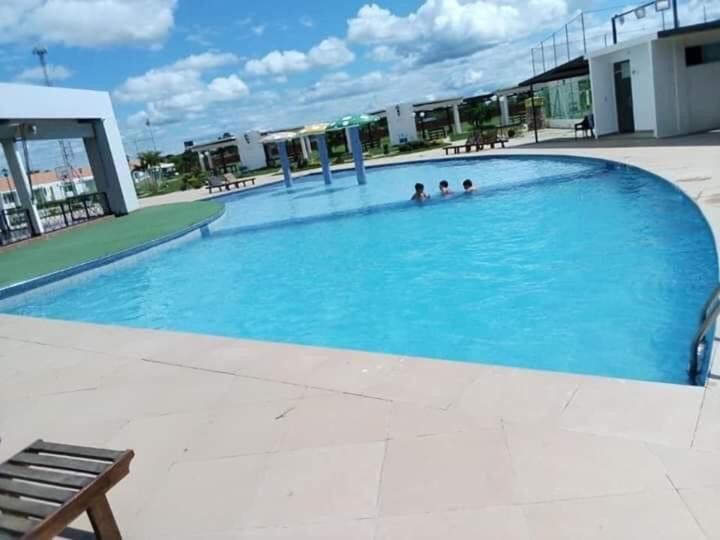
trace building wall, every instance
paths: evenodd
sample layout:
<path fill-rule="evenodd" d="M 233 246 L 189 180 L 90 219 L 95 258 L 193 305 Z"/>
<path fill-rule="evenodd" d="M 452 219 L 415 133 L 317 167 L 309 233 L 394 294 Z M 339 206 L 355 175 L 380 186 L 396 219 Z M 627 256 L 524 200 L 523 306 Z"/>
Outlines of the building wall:
<path fill-rule="evenodd" d="M 704 131 L 720 128 L 720 108 L 717 95 L 720 84 L 720 61 L 691 66 L 686 66 L 685 47 L 720 42 L 720 29 L 674 38 L 661 39 L 653 43 L 652 51 L 654 66 L 654 89 L 658 124 L 657 137 L 665 137 Z"/>
<path fill-rule="evenodd" d="M 649 41 L 629 47 L 622 48 L 618 47 L 610 53 L 590 58 L 590 69 L 596 131 L 598 136 L 618 132 L 614 77 L 614 64 L 629 59 L 632 79 L 633 107 L 634 122 L 636 131 L 655 130 L 656 122 L 653 87 L 653 67 L 651 58 Z"/>
<path fill-rule="evenodd" d="M 414 108 L 412 104 L 399 104 L 386 109 L 387 118 L 390 141 L 392 145 L 397 145 L 406 142 L 418 140 L 418 137 L 414 112 Z"/>
<path fill-rule="evenodd" d="M 264 150 L 264 146 L 260 141 L 261 137 L 259 132 L 255 131 L 251 131 L 237 137 L 238 150 L 242 164 L 250 170 L 255 170 L 267 167 L 266 155 Z"/>

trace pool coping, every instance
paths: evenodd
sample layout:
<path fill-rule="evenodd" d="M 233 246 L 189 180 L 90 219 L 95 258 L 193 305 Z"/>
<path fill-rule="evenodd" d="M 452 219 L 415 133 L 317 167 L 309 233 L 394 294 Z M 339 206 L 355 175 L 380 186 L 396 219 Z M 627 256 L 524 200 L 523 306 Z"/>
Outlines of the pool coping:
<path fill-rule="evenodd" d="M 27 279 L 4 287 L 0 287 L 0 301 L 43 287 L 94 269 L 100 268 L 147 251 L 183 237 L 196 231 L 200 230 L 202 235 L 206 235 L 208 226 L 225 215 L 226 207 L 223 205 L 218 213 L 210 217 L 176 231 L 160 237 L 123 250 L 77 264 L 57 271 Z"/>

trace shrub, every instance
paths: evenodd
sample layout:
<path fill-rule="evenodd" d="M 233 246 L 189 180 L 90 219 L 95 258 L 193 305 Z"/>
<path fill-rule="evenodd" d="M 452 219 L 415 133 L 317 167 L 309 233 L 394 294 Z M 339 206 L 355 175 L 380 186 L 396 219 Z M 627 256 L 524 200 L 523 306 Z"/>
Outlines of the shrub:
<path fill-rule="evenodd" d="M 385 143 L 384 145 L 383 143 L 383 154 L 385 155 L 389 154 L 389 148 L 390 150 L 389 144 Z"/>
<path fill-rule="evenodd" d="M 515 129 L 511 128 L 509 129 L 508 130 L 508 137 L 511 138 L 515 137 L 516 133 Z"/>

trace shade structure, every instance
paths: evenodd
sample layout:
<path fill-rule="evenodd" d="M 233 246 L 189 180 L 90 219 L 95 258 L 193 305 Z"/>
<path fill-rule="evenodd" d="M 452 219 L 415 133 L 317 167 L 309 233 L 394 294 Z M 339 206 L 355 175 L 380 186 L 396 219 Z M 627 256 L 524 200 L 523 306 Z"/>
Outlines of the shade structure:
<path fill-rule="evenodd" d="M 358 115 L 349 115 L 342 117 L 331 123 L 327 126 L 327 131 L 331 131 L 348 129 L 351 141 L 351 146 L 358 184 L 362 185 L 366 183 L 366 177 L 363 154 L 362 145 L 359 131 L 362 126 L 375 122 L 380 119 L 377 116 L 364 114 Z"/>
<path fill-rule="evenodd" d="M 334 121 L 327 125 L 326 130 L 329 131 L 339 130 L 355 126 L 359 127 L 378 121 L 379 117 L 373 115 L 363 114 L 358 115 L 346 115 Z"/>
<path fill-rule="evenodd" d="M 306 126 L 298 132 L 302 136 L 314 136 L 316 141 L 322 168 L 324 181 L 326 185 L 330 185 L 332 182 L 332 173 L 330 167 L 329 153 L 328 151 L 325 133 L 328 123 L 319 123 Z"/>
<path fill-rule="evenodd" d="M 287 141 L 298 137 L 297 133 L 293 132 L 275 132 L 267 135 L 261 139 L 261 143 L 273 143 L 277 145 L 283 173 L 285 186 L 289 188 L 293 186 L 293 182 L 287 150 Z"/>

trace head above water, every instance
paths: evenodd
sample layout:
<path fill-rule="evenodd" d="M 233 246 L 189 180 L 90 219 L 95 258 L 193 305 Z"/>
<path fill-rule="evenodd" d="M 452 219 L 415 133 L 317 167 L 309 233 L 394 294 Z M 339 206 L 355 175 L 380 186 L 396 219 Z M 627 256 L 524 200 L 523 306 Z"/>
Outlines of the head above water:
<path fill-rule="evenodd" d="M 462 185 L 465 190 L 471 189 L 473 186 L 473 184 L 471 180 L 469 179 L 465 179 L 467 180 L 464 180 Z"/>
<path fill-rule="evenodd" d="M 424 185 L 421 183 L 416 183 L 415 186 L 415 192 L 418 193 L 423 193 L 424 191 Z"/>
<path fill-rule="evenodd" d="M 447 180 L 441 180 L 439 184 L 439 187 L 442 189 L 447 189 L 449 186 L 449 184 Z"/>

